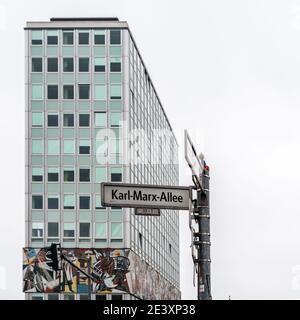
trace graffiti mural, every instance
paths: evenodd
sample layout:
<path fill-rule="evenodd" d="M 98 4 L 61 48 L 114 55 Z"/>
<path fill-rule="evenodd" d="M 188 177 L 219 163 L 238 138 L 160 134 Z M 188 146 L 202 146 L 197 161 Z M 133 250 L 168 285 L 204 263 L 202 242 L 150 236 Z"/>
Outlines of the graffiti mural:
<path fill-rule="evenodd" d="M 130 292 L 143 299 L 150 300 L 180 300 L 181 297 L 180 290 L 173 285 L 169 282 L 158 272 L 152 267 L 148 264 L 132 251 L 131 251 L 129 256 L 130 262 L 130 266 L 129 270 L 130 274 Z"/>
<path fill-rule="evenodd" d="M 129 293 L 129 289 L 127 279 L 127 275 L 130 262 L 128 257 L 130 249 L 84 249 L 80 248 L 68 249 L 61 249 L 61 255 L 66 259 L 61 259 L 60 270 L 56 272 L 52 267 L 52 261 L 48 252 L 47 248 L 38 249 L 32 248 L 23 248 L 23 292 L 42 292 L 46 293 L 57 292 L 88 293 L 89 289 L 89 282 L 92 293 L 111 293 L 124 292 Z"/>
<path fill-rule="evenodd" d="M 81 248 L 67 249 L 61 249 L 60 267 L 59 271 L 54 271 L 52 265 L 52 261 L 47 248 L 38 249 L 30 248 L 23 248 L 23 255 L 24 259 L 23 266 L 23 291 L 28 293 L 33 292 L 40 292 L 49 293 L 53 292 L 78 293 L 88 293 L 90 284 L 91 293 L 111 294 L 112 293 L 127 293 L 132 294 L 142 299 L 152 300 L 157 299 L 161 300 L 180 299 L 180 291 L 163 277 L 153 268 L 132 251 L 129 249 L 114 249 L 110 248 L 98 249 L 85 249 Z"/>
<path fill-rule="evenodd" d="M 53 262 L 50 256 L 50 248 L 34 249 L 36 248 L 23 248 L 23 292 L 40 292 L 51 293 L 60 291 L 60 272 L 56 272 L 53 268 L 52 264 Z"/>
<path fill-rule="evenodd" d="M 66 292 L 81 293 L 87 293 L 89 284 L 88 277 L 67 262 L 70 261 L 86 274 L 90 274 L 92 278 L 92 293 L 106 293 L 129 292 L 129 289 L 127 281 L 127 275 L 130 262 L 128 257 L 129 253 L 129 249 L 77 249 L 62 249 L 62 254 L 67 257 L 68 260 L 62 260 L 62 291 Z M 89 269 L 89 262 L 90 264 L 90 272 Z"/>

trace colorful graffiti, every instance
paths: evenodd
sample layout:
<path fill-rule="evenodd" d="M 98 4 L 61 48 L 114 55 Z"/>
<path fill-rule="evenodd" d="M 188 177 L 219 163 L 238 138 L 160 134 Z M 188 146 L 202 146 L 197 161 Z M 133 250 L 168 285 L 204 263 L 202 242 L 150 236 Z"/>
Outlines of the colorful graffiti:
<path fill-rule="evenodd" d="M 23 248 L 23 292 L 40 292 L 51 293 L 60 291 L 60 272 L 56 272 L 53 268 L 52 264 L 53 262 L 50 256 L 50 248 L 34 249 L 36 248 Z"/>
<path fill-rule="evenodd" d="M 88 293 L 90 284 L 92 293 L 106 293 L 129 292 L 127 277 L 128 270 L 130 263 L 128 256 L 129 254 L 129 249 L 84 249 L 80 248 L 70 249 L 61 249 L 61 254 L 67 259 L 61 259 L 61 267 L 59 271 L 54 271 L 52 267 L 52 261 L 49 257 L 47 248 L 38 249 L 30 248 L 23 248 L 23 292 L 46 292 L 44 293 L 57 292 Z M 88 275 L 90 275 L 90 283 Z"/>
<path fill-rule="evenodd" d="M 113 249 L 109 248 L 99 249 L 85 249 L 81 248 L 67 249 L 61 249 L 61 256 L 66 258 L 61 260 L 60 270 L 56 272 L 52 267 L 47 248 L 38 249 L 30 248 L 23 248 L 24 259 L 23 268 L 23 288 L 24 292 L 43 292 L 88 293 L 90 284 L 91 292 L 96 293 L 108 294 L 113 293 L 130 293 L 142 299 L 152 300 L 157 299 L 161 300 L 180 299 L 180 291 L 163 277 L 153 268 L 132 251 L 128 249 Z"/>
<path fill-rule="evenodd" d="M 92 293 L 106 293 L 129 292 L 129 289 L 127 279 L 127 275 L 130 262 L 128 257 L 129 251 L 128 249 L 79 249 L 63 249 L 62 253 L 64 256 L 81 270 L 83 270 L 86 274 L 90 274 L 92 278 Z M 87 293 L 89 284 L 88 277 L 76 268 L 69 264 L 67 260 L 62 260 L 62 291 L 66 292 L 81 293 Z"/>

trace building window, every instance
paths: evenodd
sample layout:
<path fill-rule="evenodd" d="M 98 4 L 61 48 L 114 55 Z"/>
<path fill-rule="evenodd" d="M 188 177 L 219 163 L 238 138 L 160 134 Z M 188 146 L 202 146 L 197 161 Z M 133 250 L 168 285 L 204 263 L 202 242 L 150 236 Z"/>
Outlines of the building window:
<path fill-rule="evenodd" d="M 56 30 L 49 30 L 47 36 L 47 44 L 50 45 L 57 45 L 58 43 L 58 31 Z"/>
<path fill-rule="evenodd" d="M 33 84 L 32 83 L 31 92 L 31 96 L 32 100 L 42 100 L 43 98 L 43 85 Z"/>
<path fill-rule="evenodd" d="M 63 88 L 63 99 L 74 99 L 74 86 L 72 85 L 64 85 Z"/>
<path fill-rule="evenodd" d="M 48 85 L 48 99 L 58 99 L 58 85 Z"/>
<path fill-rule="evenodd" d="M 43 236 L 44 224 L 40 222 L 33 222 L 32 225 L 32 237 L 35 238 L 43 238 Z"/>
<path fill-rule="evenodd" d="M 41 195 L 32 195 L 32 209 L 43 209 L 43 196 Z"/>
<path fill-rule="evenodd" d="M 90 85 L 88 84 L 80 84 L 78 85 L 79 91 L 79 99 L 89 99 L 90 95 Z"/>
<path fill-rule="evenodd" d="M 79 199 L 79 205 L 80 209 L 90 209 L 90 196 L 80 196 Z"/>
<path fill-rule="evenodd" d="M 105 100 L 106 98 L 106 86 L 104 85 L 94 85 L 94 99 L 97 100 Z"/>
<path fill-rule="evenodd" d="M 48 127 L 58 127 L 58 114 L 56 113 L 48 113 L 47 120 Z"/>
<path fill-rule="evenodd" d="M 111 238 L 118 239 L 122 239 L 123 236 L 122 223 L 112 222 L 111 225 Z"/>
<path fill-rule="evenodd" d="M 43 33 L 41 30 L 35 30 L 31 32 L 31 36 L 32 40 L 31 41 L 32 45 L 42 45 Z"/>
<path fill-rule="evenodd" d="M 121 85 L 115 84 L 110 86 L 110 99 L 115 100 L 121 99 L 122 97 L 122 89 Z"/>
<path fill-rule="evenodd" d="M 44 144 L 43 140 L 32 140 L 32 154 L 43 154 L 44 150 Z"/>
<path fill-rule="evenodd" d="M 52 294 L 48 294 L 48 300 L 59 300 L 59 294 L 51 293 Z"/>
<path fill-rule="evenodd" d="M 48 237 L 58 237 L 59 235 L 59 223 L 57 222 L 48 222 Z"/>
<path fill-rule="evenodd" d="M 88 114 L 79 114 L 79 126 L 82 127 L 89 127 L 90 123 L 90 115 Z"/>
<path fill-rule="evenodd" d="M 64 182 L 74 182 L 74 169 L 70 170 L 71 169 L 65 169 L 64 172 Z"/>
<path fill-rule="evenodd" d="M 110 44 L 114 45 L 117 44 L 121 44 L 121 34 L 120 30 L 110 30 Z"/>
<path fill-rule="evenodd" d="M 121 182 L 122 180 L 122 168 L 111 168 L 111 182 Z"/>
<path fill-rule="evenodd" d="M 95 174 L 95 178 L 97 183 L 106 182 L 106 168 L 104 167 L 96 167 L 95 170 L 96 171 Z"/>
<path fill-rule="evenodd" d="M 33 167 L 32 168 L 32 181 L 35 182 L 42 182 L 43 180 L 43 172 L 44 172 L 43 168 Z"/>
<path fill-rule="evenodd" d="M 111 58 L 110 67 L 110 71 L 113 72 L 121 72 L 121 59 L 119 58 Z"/>
<path fill-rule="evenodd" d="M 94 44 L 97 45 L 105 45 L 105 31 L 101 30 L 95 30 L 94 35 Z"/>
<path fill-rule="evenodd" d="M 95 112 L 94 114 L 95 118 L 94 119 L 94 123 L 96 127 L 106 127 L 107 123 L 107 117 L 106 112 Z"/>
<path fill-rule="evenodd" d="M 81 222 L 79 225 L 80 228 L 79 233 L 80 231 L 79 235 L 81 239 L 83 237 L 85 238 L 90 237 L 90 223 L 88 222 Z"/>
<path fill-rule="evenodd" d="M 105 58 L 95 58 L 94 61 L 94 71 L 97 72 L 105 72 Z"/>
<path fill-rule="evenodd" d="M 112 294 L 111 299 L 112 300 L 123 300 L 123 296 L 119 294 Z"/>
<path fill-rule="evenodd" d="M 64 127 L 74 127 L 74 114 L 64 114 L 63 117 L 63 123 Z"/>
<path fill-rule="evenodd" d="M 79 72 L 89 72 L 89 58 L 79 58 Z"/>
<path fill-rule="evenodd" d="M 73 58 L 63 58 L 63 72 L 74 72 L 74 63 Z"/>
<path fill-rule="evenodd" d="M 43 113 L 39 112 L 32 112 L 32 127 L 42 127 L 43 125 Z"/>
<path fill-rule="evenodd" d="M 59 168 L 55 167 L 49 167 L 48 170 L 48 182 L 58 182 L 59 180 Z"/>
<path fill-rule="evenodd" d="M 58 154 L 60 153 L 60 149 L 59 140 L 48 140 L 48 154 Z"/>
<path fill-rule="evenodd" d="M 42 62 L 42 58 L 32 58 L 32 72 L 42 72 L 43 70 Z"/>
<path fill-rule="evenodd" d="M 89 32 L 85 32 L 81 31 L 80 33 L 79 31 L 79 45 L 88 45 L 89 43 Z"/>
<path fill-rule="evenodd" d="M 33 293 L 31 298 L 33 299 L 31 300 L 45 300 L 43 298 L 43 294 L 37 294 Z"/>
<path fill-rule="evenodd" d="M 112 112 L 110 115 L 110 126 L 113 127 L 118 127 L 120 126 L 121 118 L 121 113 L 119 112 Z"/>
<path fill-rule="evenodd" d="M 73 140 L 64 140 L 64 150 L 63 148 L 64 154 L 74 154 L 75 150 L 75 141 Z"/>
<path fill-rule="evenodd" d="M 104 294 L 98 294 L 95 296 L 95 300 L 107 300 L 106 295 Z"/>
<path fill-rule="evenodd" d="M 63 45 L 73 45 L 74 43 L 74 35 L 72 31 L 64 31 L 63 34 Z"/>
<path fill-rule="evenodd" d="M 74 209 L 75 207 L 75 196 L 73 195 L 64 195 L 64 209 Z"/>
<path fill-rule="evenodd" d="M 101 197 L 98 195 L 96 195 L 95 200 L 95 209 L 103 209 L 102 205 L 101 204 Z"/>
<path fill-rule="evenodd" d="M 79 154 L 90 154 L 90 141 L 86 140 L 80 140 L 79 145 Z"/>
<path fill-rule="evenodd" d="M 100 239 L 106 239 L 107 237 L 107 224 L 105 223 L 96 223 L 95 226 L 95 238 Z"/>
<path fill-rule="evenodd" d="M 58 196 L 48 196 L 48 209 L 59 209 L 59 201 Z"/>
<path fill-rule="evenodd" d="M 75 236 L 75 223 L 73 223 L 67 222 L 69 223 L 64 223 L 64 237 L 67 238 L 74 238 Z"/>
<path fill-rule="evenodd" d="M 50 72 L 58 72 L 58 58 L 48 58 L 47 61 L 47 71 Z"/>
<path fill-rule="evenodd" d="M 89 182 L 90 180 L 90 169 L 79 169 L 79 174 L 80 182 Z"/>

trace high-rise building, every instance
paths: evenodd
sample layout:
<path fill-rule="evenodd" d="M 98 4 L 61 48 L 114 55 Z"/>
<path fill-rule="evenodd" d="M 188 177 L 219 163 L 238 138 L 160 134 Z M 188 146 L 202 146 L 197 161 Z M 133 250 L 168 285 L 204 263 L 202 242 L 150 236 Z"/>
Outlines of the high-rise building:
<path fill-rule="evenodd" d="M 178 211 L 162 209 L 160 217 L 136 216 L 133 209 L 101 207 L 100 183 L 106 181 L 166 185 L 178 185 L 178 145 L 169 122 L 127 23 L 114 18 L 53 18 L 45 22 L 28 22 L 25 29 L 26 41 L 26 241 L 24 272 L 24 290 L 28 299 L 176 299 L 180 298 L 179 281 L 179 222 Z M 51 245 L 58 242 L 72 262 L 87 271 L 87 254 L 92 255 L 92 273 L 99 281 L 91 287 L 86 277 L 75 270 L 66 269 L 61 274 L 49 272 L 40 249 Z"/>

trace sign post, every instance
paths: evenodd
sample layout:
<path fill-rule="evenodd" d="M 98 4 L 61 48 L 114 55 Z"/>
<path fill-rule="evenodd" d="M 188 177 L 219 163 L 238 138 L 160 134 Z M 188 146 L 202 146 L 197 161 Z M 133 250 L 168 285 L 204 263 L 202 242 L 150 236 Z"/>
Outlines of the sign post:
<path fill-rule="evenodd" d="M 185 131 L 185 158 L 192 171 L 192 179 L 195 185 L 195 189 L 197 193 L 197 199 L 193 201 L 193 208 L 191 213 L 189 222 L 192 236 L 192 256 L 197 274 L 198 292 L 198 300 L 212 300 L 211 292 L 210 269 L 211 260 L 210 257 L 210 224 L 209 201 L 209 168 L 205 163 L 203 155 L 199 156 L 197 155 L 196 150 L 186 130 Z"/>

